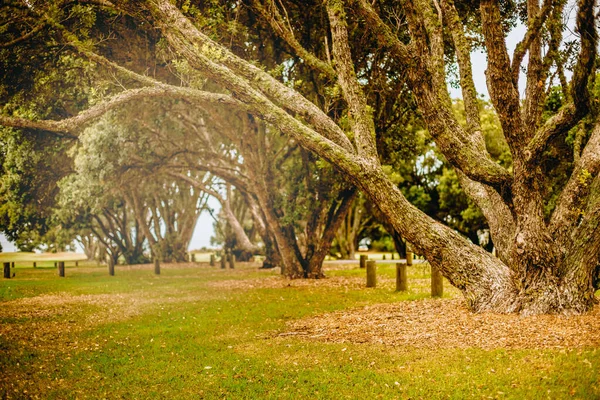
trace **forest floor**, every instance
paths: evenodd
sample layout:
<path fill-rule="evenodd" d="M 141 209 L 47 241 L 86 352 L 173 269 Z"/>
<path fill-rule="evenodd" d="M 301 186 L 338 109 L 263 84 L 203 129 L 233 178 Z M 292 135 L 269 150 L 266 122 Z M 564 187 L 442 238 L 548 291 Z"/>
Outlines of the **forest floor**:
<path fill-rule="evenodd" d="M 428 296 L 430 272 L 427 264 L 409 267 L 409 292 L 395 292 L 394 264 L 378 265 L 378 288 L 365 289 L 365 272 L 356 265 L 326 265 L 326 280 L 286 280 L 274 270 L 257 270 L 257 264 L 238 263 L 234 270 L 209 267 L 207 263 L 163 265 L 160 276 L 153 275 L 153 265 L 117 266 L 116 276 L 109 277 L 104 267 L 92 265 L 67 266 L 66 278 L 58 278 L 53 268 L 16 267 L 16 278 L 0 281 L 0 386 L 0 398 L 358 398 L 367 396 L 375 398 L 600 398 L 600 307 L 584 316 L 524 316 L 469 313 L 457 290 L 447 285 L 442 299 L 432 299 Z"/>

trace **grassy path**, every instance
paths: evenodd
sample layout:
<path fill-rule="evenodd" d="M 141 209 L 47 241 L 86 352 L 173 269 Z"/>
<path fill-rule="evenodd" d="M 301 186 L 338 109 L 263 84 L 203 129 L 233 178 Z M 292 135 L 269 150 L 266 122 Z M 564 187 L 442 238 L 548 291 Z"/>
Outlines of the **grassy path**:
<path fill-rule="evenodd" d="M 326 274 L 332 278 L 315 282 L 285 281 L 273 271 L 259 271 L 255 267 L 240 263 L 235 270 L 222 270 L 203 264 L 165 265 L 160 276 L 152 275 L 152 266 L 117 267 L 116 277 L 109 277 L 103 267 L 67 267 L 67 278 L 59 279 L 52 268 L 16 267 L 17 278 L 0 282 L 0 398 L 105 398 L 226 399 L 405 398 L 553 398 L 600 398 L 600 352 L 596 346 L 564 348 L 532 348 L 420 347 L 409 341 L 391 346 L 366 339 L 361 343 L 343 337 L 330 340 L 294 333 L 290 326 L 302 321 L 325 319 L 341 313 L 340 325 L 344 325 L 344 312 L 383 304 L 427 298 L 427 269 L 415 266 L 410 272 L 412 290 L 408 293 L 393 292 L 393 266 L 378 266 L 382 284 L 376 289 L 362 289 L 362 272 L 355 267 L 332 266 Z M 457 297 L 456 292 L 447 289 L 447 298 Z"/>

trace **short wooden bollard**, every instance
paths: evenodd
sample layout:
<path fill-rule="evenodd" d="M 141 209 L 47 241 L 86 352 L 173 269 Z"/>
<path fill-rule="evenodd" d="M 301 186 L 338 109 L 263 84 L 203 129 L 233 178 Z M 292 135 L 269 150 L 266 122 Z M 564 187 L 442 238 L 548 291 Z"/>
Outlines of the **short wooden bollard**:
<path fill-rule="evenodd" d="M 75 267 L 78 267 L 78 261 L 75 261 Z"/>
<path fill-rule="evenodd" d="M 230 254 L 228 257 L 230 270 L 235 268 L 235 264 L 236 258 L 234 254 Z"/>
<path fill-rule="evenodd" d="M 212 254 L 210 256 L 210 266 L 215 266 L 215 256 L 216 255 Z"/>
<path fill-rule="evenodd" d="M 65 262 L 61 261 L 62 262 L 58 262 L 58 276 L 61 277 L 65 277 Z"/>
<path fill-rule="evenodd" d="M 191 253 L 191 262 L 194 263 L 196 262 L 195 253 Z"/>
<path fill-rule="evenodd" d="M 114 263 L 112 259 L 109 259 L 108 262 L 108 267 L 110 277 L 115 275 L 115 268 Z"/>
<path fill-rule="evenodd" d="M 222 254 L 220 259 L 221 269 L 226 269 L 226 255 L 224 254 Z"/>
<path fill-rule="evenodd" d="M 3 265 L 3 275 L 5 279 L 10 279 L 11 277 L 11 266 L 10 262 L 4 262 Z"/>
<path fill-rule="evenodd" d="M 396 291 L 407 291 L 408 289 L 407 272 L 407 265 L 403 263 L 397 263 L 396 266 Z"/>
<path fill-rule="evenodd" d="M 158 258 L 155 258 L 154 261 L 154 272 L 156 275 L 160 275 L 160 263 Z"/>
<path fill-rule="evenodd" d="M 394 260 L 395 259 L 395 255 L 393 251 L 391 254 L 391 260 Z"/>
<path fill-rule="evenodd" d="M 413 252 L 409 251 L 407 251 L 406 254 L 406 265 L 408 266 L 412 266 L 413 264 Z"/>
<path fill-rule="evenodd" d="M 14 269 L 15 267 L 15 262 L 11 262 L 11 268 Z"/>
<path fill-rule="evenodd" d="M 443 276 L 440 271 L 436 268 L 432 266 L 431 269 L 431 296 L 434 297 L 442 297 L 443 295 Z"/>
<path fill-rule="evenodd" d="M 366 264 L 368 257 L 367 255 L 360 255 L 360 268 L 366 268 Z"/>
<path fill-rule="evenodd" d="M 386 260 L 386 255 L 384 254 L 383 253 L 382 260 Z"/>
<path fill-rule="evenodd" d="M 376 286 L 376 264 L 374 260 L 369 260 L 371 261 L 367 261 L 366 266 L 367 280 L 366 287 L 371 287 L 375 288 Z"/>
<path fill-rule="evenodd" d="M 57 262 L 54 262 L 54 268 L 57 268 L 58 266 Z"/>
<path fill-rule="evenodd" d="M 37 263 L 35 262 L 33 262 L 33 268 L 36 268 L 37 267 Z"/>

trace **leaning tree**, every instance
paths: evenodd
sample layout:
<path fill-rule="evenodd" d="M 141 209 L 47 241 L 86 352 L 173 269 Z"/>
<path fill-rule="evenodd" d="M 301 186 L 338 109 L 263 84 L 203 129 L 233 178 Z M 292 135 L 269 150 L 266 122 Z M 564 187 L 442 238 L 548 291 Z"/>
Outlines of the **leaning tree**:
<path fill-rule="evenodd" d="M 524 314 L 549 313 L 582 313 L 594 306 L 593 279 L 600 257 L 600 125 L 596 121 L 594 109 L 597 100 L 590 95 L 596 72 L 597 37 L 595 0 L 579 0 L 577 5 L 575 58 L 570 76 L 562 47 L 564 26 L 561 20 L 567 3 L 560 0 L 526 1 L 527 32 L 510 58 L 506 45 L 506 26 L 498 0 L 480 0 L 476 18 L 488 60 L 486 76 L 490 96 L 512 156 L 512 169 L 503 168 L 490 157 L 483 138 L 470 60 L 470 33 L 452 0 L 409 0 L 398 2 L 355 0 L 328 0 L 322 3 L 258 1 L 251 3 L 270 21 L 274 32 L 305 65 L 321 73 L 341 95 L 348 109 L 344 119 L 314 99 L 309 99 L 284 80 L 279 80 L 243 56 L 252 55 L 250 51 L 234 53 L 214 39 L 200 8 L 184 5 L 180 8 L 169 0 L 113 1 L 89 1 L 107 9 L 120 9 L 145 25 L 158 30 L 164 40 L 190 70 L 200 72 L 223 90 L 211 92 L 171 85 L 110 61 L 110 54 L 100 55 L 55 19 L 25 1 L 29 13 L 38 13 L 39 26 L 48 26 L 81 55 L 140 85 L 135 89 L 124 90 L 113 99 L 90 108 L 75 117 L 59 121 L 30 120 L 7 115 L 0 118 L 3 125 L 76 133 L 81 125 L 110 108 L 136 98 L 158 96 L 183 97 L 199 104 L 209 102 L 243 109 L 292 137 L 299 145 L 332 163 L 371 200 L 388 221 L 463 293 L 470 308 L 475 311 L 520 312 Z M 467 194 L 478 204 L 489 224 L 499 258 L 470 243 L 466 238 L 416 209 L 387 177 L 379 162 L 375 138 L 375 111 L 365 95 L 361 70 L 356 68 L 352 55 L 362 50 L 354 46 L 356 34 L 373 37 L 385 51 L 385 59 L 396 60 L 436 146 L 456 171 Z M 549 182 L 549 150 L 580 126 L 569 161 L 568 180 Z M 466 114 L 466 125 L 461 125 L 453 112 L 446 79 L 446 45 L 454 49 Z M 551 116 L 541 112 L 555 75 L 560 80 L 563 102 Z M 329 27 L 322 41 L 307 41 L 296 33 L 302 25 Z M 302 10 L 321 10 L 322 20 L 302 20 L 316 15 Z M 527 72 L 523 83 L 518 77 L 523 66 Z M 548 212 L 549 193 L 556 200 Z M 230 9 L 242 6 L 240 2 L 230 2 Z M 325 78 L 312 82 L 316 88 Z"/>

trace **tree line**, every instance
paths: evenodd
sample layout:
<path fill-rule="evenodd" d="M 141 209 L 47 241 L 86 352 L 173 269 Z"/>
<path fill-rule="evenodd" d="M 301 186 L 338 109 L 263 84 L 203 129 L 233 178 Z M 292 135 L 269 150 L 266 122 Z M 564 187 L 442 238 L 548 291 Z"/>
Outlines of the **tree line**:
<path fill-rule="evenodd" d="M 4 203 L 2 214 L 17 226 L 30 227 L 45 223 L 39 209 L 57 199 L 58 181 L 77 198 L 77 179 L 60 180 L 79 167 L 76 178 L 87 179 L 84 170 L 97 177 L 101 196 L 115 195 L 114 203 L 142 211 L 132 220 L 147 232 L 161 224 L 149 218 L 161 205 L 135 188 L 146 179 L 159 186 L 149 192 L 179 192 L 159 176 L 189 184 L 190 194 L 207 193 L 206 173 L 226 187 L 212 194 L 222 197 L 225 219 L 239 196 L 263 243 L 272 243 L 273 258 L 289 276 L 319 277 L 321 259 L 340 232 L 352 233 L 353 207 L 362 202 L 382 221 L 400 249 L 406 240 L 463 293 L 471 310 L 525 313 L 582 313 L 592 308 L 600 263 L 600 131 L 596 111 L 597 14 L 595 0 L 578 0 L 574 37 L 564 38 L 566 2 L 554 0 L 455 2 L 447 0 L 389 2 L 360 0 L 312 2 L 258 0 L 201 2 L 157 0 L 131 1 L 8 2 L 1 8 L 6 20 L 2 44 L 4 149 L 5 180 L 13 201 Z M 486 76 L 491 102 L 484 105 L 476 93 L 469 54 L 472 48 L 485 49 L 488 59 Z M 528 30 L 511 56 L 507 52 L 505 36 L 519 18 Z M 479 234 L 487 229 L 497 257 L 479 245 Z M 231 218 L 230 227 L 241 247 L 251 249 L 240 229 Z M 463 101 L 451 99 L 446 85 L 460 86 Z M 95 163 L 116 168 L 110 177 L 94 171 Z M 52 162 L 66 154 L 74 155 L 74 166 Z M 87 141 L 98 153 L 80 157 Z M 33 229 L 21 229 L 16 236 L 25 237 Z M 94 221 L 106 223 L 110 217 L 98 215 Z M 157 238 L 152 251 L 160 251 Z"/>

